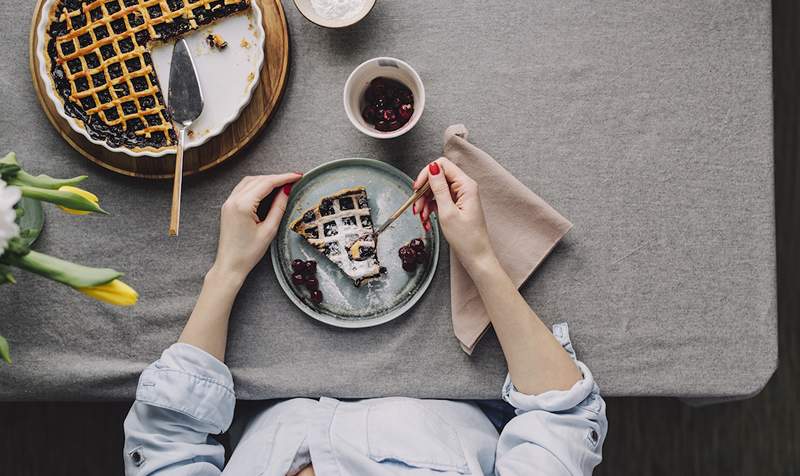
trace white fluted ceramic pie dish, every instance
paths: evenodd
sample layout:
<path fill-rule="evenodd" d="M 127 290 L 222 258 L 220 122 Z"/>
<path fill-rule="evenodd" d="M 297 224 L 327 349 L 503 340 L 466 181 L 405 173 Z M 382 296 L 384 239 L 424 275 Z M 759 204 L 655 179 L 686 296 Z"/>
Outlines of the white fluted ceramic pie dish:
<path fill-rule="evenodd" d="M 262 14 L 257 2 L 251 2 L 250 9 L 218 20 L 212 24 L 204 26 L 184 36 L 189 44 L 204 94 L 205 106 L 202 114 L 193 125 L 186 144 L 187 149 L 199 146 L 220 133 L 237 118 L 249 102 L 258 82 L 261 68 L 264 62 L 264 48 L 265 34 L 262 21 Z M 134 150 L 124 147 L 113 147 L 103 141 L 92 138 L 81 121 L 66 114 L 63 102 L 55 89 L 54 83 L 49 71 L 50 59 L 47 53 L 49 13 L 59 0 L 46 0 L 42 6 L 43 12 L 37 27 L 37 73 L 42 80 L 46 94 L 60 116 L 68 123 L 71 128 L 91 142 L 112 151 L 134 156 L 158 157 L 174 153 L 174 146 L 161 149 L 145 148 Z M 166 86 L 168 82 L 173 41 L 153 44 L 151 54 L 152 60 L 163 91 L 165 102 L 167 99 Z M 210 48 L 205 39 L 211 32 L 227 40 L 228 46 L 221 51 Z"/>

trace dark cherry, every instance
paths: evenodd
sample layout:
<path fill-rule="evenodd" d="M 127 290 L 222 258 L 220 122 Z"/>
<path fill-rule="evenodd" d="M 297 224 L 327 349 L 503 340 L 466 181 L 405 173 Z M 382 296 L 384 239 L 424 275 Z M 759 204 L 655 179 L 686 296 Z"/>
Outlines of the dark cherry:
<path fill-rule="evenodd" d="M 413 105 L 409 104 L 403 104 L 399 106 L 398 111 L 399 116 L 406 121 L 410 119 L 413 114 L 414 108 L 413 110 Z"/>
<path fill-rule="evenodd" d="M 398 254 L 400 258 L 405 260 L 407 258 L 414 256 L 414 251 L 408 246 L 404 246 L 399 249 Z"/>
<path fill-rule="evenodd" d="M 423 249 L 424 250 L 415 251 L 415 262 L 418 264 L 424 264 L 427 260 L 427 252 Z"/>
<path fill-rule="evenodd" d="M 404 261 L 402 265 L 403 269 L 408 272 L 412 272 L 415 271 L 417 266 L 416 261 Z"/>
<path fill-rule="evenodd" d="M 305 278 L 305 284 L 306 288 L 312 291 L 316 290 L 319 288 L 319 284 L 317 278 L 313 276 L 310 276 Z"/>
<path fill-rule="evenodd" d="M 306 277 L 314 275 L 316 272 L 316 267 L 317 263 L 313 260 L 309 260 L 304 263 L 304 266 L 303 273 Z"/>
<path fill-rule="evenodd" d="M 402 104 L 413 104 L 413 95 L 411 91 L 409 90 L 403 90 L 398 94 L 398 98 L 399 98 Z"/>
<path fill-rule="evenodd" d="M 382 117 L 384 121 L 390 122 L 395 121 L 397 116 L 394 110 L 395 109 L 387 108 L 382 110 Z"/>
<path fill-rule="evenodd" d="M 378 112 L 376 107 L 372 105 L 367 105 L 362 111 L 362 116 L 365 121 L 373 126 L 375 123 L 378 115 L 377 112 Z"/>
<path fill-rule="evenodd" d="M 323 295 L 321 291 L 319 290 L 315 290 L 311 292 L 310 297 L 311 301 L 317 304 L 321 303 L 323 299 Z"/>
<path fill-rule="evenodd" d="M 374 84 L 371 86 L 373 91 L 372 95 L 375 100 L 385 100 L 387 95 L 386 94 L 386 85 L 380 82 Z M 382 78 L 376 78 L 377 80 Z"/>
<path fill-rule="evenodd" d="M 304 269 L 305 265 L 304 261 L 303 261 L 299 259 L 296 259 L 291 262 L 291 267 L 294 273 L 302 273 Z"/>
<path fill-rule="evenodd" d="M 409 247 L 415 251 L 424 251 L 425 247 L 424 243 L 421 239 L 417 238 L 416 239 L 412 239 L 410 243 L 409 242 Z"/>
<path fill-rule="evenodd" d="M 363 119 L 368 123 L 374 126 L 376 130 L 383 132 L 391 132 L 399 129 L 408 122 L 413 114 L 413 95 L 408 87 L 402 83 L 393 79 L 383 77 L 379 77 L 372 80 L 364 93 L 365 105 L 361 111 Z"/>
<path fill-rule="evenodd" d="M 299 285 L 303 284 L 305 279 L 303 275 L 299 273 L 296 273 L 291 276 L 292 282 L 293 284 L 298 285 Z"/>

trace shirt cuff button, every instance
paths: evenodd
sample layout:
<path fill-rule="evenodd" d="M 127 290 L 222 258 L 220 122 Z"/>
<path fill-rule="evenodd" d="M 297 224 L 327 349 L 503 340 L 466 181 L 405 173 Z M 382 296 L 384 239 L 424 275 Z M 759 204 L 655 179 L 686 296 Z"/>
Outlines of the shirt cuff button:
<path fill-rule="evenodd" d="M 138 447 L 128 453 L 131 460 L 133 464 L 137 467 L 144 463 L 145 458 L 142 453 L 142 447 Z"/>

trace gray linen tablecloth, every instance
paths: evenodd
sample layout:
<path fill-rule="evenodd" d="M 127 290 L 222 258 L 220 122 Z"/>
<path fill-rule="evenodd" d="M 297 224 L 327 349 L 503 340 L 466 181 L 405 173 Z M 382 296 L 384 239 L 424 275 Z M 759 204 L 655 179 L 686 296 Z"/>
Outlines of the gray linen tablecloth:
<path fill-rule="evenodd" d="M 242 175 L 307 169 L 332 159 L 353 156 L 382 159 L 411 174 L 441 153 L 441 134 L 450 123 L 465 122 L 473 140 L 576 225 L 522 292 L 546 322 L 569 321 L 575 347 L 607 395 L 743 396 L 759 390 L 774 371 L 777 356 L 773 186 L 770 2 L 764 0 L 647 2 L 548 0 L 529 2 L 443 1 L 380 1 L 367 19 L 348 31 L 328 31 L 304 21 L 290 1 L 284 1 L 291 33 L 291 69 L 285 97 L 273 120 L 247 150 L 228 164 L 185 182 L 181 238 L 166 238 L 171 184 L 126 178 L 98 168 L 77 154 L 54 131 L 39 106 L 29 78 L 27 45 L 33 1 L 4 1 L 0 21 L 0 151 L 15 150 L 30 172 L 64 175 L 90 174 L 86 187 L 96 191 L 113 217 L 71 217 L 47 206 L 47 225 L 37 249 L 88 264 L 117 267 L 143 296 L 136 308 L 118 309 L 91 301 L 64 287 L 20 272 L 17 285 L 0 287 L 0 332 L 10 340 L 15 363 L 0 366 L 0 399 L 132 399 L 139 371 L 177 338 L 214 256 L 220 204 Z M 413 311 L 386 326 L 356 331 L 334 329 L 307 318 L 282 294 L 267 260 L 254 270 L 233 309 L 228 360 L 241 398 L 256 399 L 299 395 L 457 397 L 497 397 L 506 369 L 495 335 L 488 333 L 471 358 L 463 354 L 451 332 L 449 303 L 448 254 L 444 247 L 434 284 Z M 426 110 L 415 130 L 396 141 L 376 141 L 357 132 L 345 118 L 340 94 L 348 73 L 362 61 L 383 54 L 407 59 L 420 73 L 427 88 Z"/>

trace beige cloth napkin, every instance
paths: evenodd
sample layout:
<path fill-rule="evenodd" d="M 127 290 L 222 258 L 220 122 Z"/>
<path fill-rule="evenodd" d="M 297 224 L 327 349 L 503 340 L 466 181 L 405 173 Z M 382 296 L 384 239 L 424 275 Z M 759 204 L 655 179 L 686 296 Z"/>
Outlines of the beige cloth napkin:
<path fill-rule="evenodd" d="M 467 141 L 468 131 L 462 124 L 448 127 L 444 135 L 444 156 L 455 163 L 478 183 L 481 191 L 481 198 L 492 245 L 500 263 L 517 287 L 523 284 L 571 227 L 571 223 L 512 175 L 490 156 Z M 465 352 L 471 355 L 477 343 L 489 327 L 490 321 L 477 289 L 464 268 L 450 251 L 451 301 L 452 320 L 455 334 Z"/>

